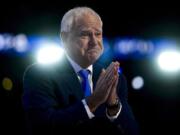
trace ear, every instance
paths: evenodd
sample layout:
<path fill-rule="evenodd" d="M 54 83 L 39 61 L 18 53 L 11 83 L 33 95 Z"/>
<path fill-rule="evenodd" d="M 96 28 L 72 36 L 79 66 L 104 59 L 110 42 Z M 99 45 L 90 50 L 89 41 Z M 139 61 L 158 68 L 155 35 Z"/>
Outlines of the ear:
<path fill-rule="evenodd" d="M 68 34 L 67 32 L 61 32 L 60 35 L 61 40 L 64 42 L 68 41 L 67 40 Z"/>

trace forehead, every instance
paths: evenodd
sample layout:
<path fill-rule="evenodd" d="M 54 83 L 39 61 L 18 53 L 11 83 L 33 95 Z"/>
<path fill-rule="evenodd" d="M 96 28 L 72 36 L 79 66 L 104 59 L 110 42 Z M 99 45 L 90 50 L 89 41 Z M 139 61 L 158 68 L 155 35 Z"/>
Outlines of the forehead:
<path fill-rule="evenodd" d="M 83 14 L 80 18 L 79 16 L 76 20 L 75 18 L 73 26 L 77 31 L 77 29 L 79 30 L 92 28 L 95 29 L 102 31 L 102 25 L 101 21 L 97 16 L 90 14 Z"/>

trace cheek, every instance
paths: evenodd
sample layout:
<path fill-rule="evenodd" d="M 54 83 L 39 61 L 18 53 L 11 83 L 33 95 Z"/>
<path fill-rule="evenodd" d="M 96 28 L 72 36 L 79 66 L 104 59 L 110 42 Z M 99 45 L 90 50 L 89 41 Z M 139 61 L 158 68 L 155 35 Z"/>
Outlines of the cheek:
<path fill-rule="evenodd" d="M 98 42 L 98 45 L 103 52 L 104 49 L 102 40 Z"/>
<path fill-rule="evenodd" d="M 88 49 L 88 41 L 86 40 L 78 40 L 76 43 L 79 49 L 84 50 Z"/>
<path fill-rule="evenodd" d="M 86 42 L 86 41 L 79 40 L 74 43 L 75 48 L 74 48 L 76 51 L 78 55 L 80 55 L 78 54 L 84 55 L 88 47 L 87 43 Z"/>

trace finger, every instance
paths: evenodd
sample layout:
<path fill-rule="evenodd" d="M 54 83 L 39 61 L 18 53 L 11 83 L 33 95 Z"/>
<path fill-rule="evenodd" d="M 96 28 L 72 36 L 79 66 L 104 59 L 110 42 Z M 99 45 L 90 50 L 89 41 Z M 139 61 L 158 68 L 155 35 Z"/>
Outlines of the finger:
<path fill-rule="evenodd" d="M 101 72 L 100 76 L 103 76 L 105 73 L 106 72 L 104 68 L 101 70 Z"/>
<path fill-rule="evenodd" d="M 108 96 L 108 98 L 112 98 L 111 97 L 114 93 L 115 95 L 116 89 L 114 89 L 114 85 L 116 80 L 113 80 L 113 81 L 109 87 L 107 92 Z"/>
<path fill-rule="evenodd" d="M 111 87 L 111 90 L 109 94 L 109 98 L 110 100 L 113 96 L 114 95 L 118 94 L 117 93 L 117 86 L 119 81 L 119 77 L 117 75 L 116 79 Z"/>
<path fill-rule="evenodd" d="M 119 81 L 119 75 L 117 75 L 115 81 L 113 85 L 113 87 L 115 90 L 117 86 Z"/>
<path fill-rule="evenodd" d="M 105 75 L 106 80 L 112 79 L 113 77 L 114 76 L 118 74 L 118 68 L 115 64 L 114 62 L 114 64 L 110 71 L 108 71 L 110 72 L 106 74 L 108 75 Z"/>
<path fill-rule="evenodd" d="M 102 69 L 101 73 L 97 82 L 97 86 L 101 89 L 101 86 L 104 90 L 105 91 L 106 91 L 108 87 L 112 84 L 114 79 L 113 76 L 113 72 L 114 62 L 112 62 L 105 71 L 105 69 Z"/>
<path fill-rule="evenodd" d="M 112 62 L 108 67 L 106 70 L 107 74 L 111 71 L 113 67 L 116 68 L 114 67 L 119 68 L 120 63 L 116 61 L 117 62 Z"/>
<path fill-rule="evenodd" d="M 108 66 L 107 70 L 106 68 L 106 73 L 105 77 L 109 76 L 109 73 L 110 75 L 113 70 L 114 70 L 115 64 L 113 61 L 110 65 L 111 66 Z"/>
<path fill-rule="evenodd" d="M 120 65 L 121 64 L 117 61 L 116 60 L 115 65 L 119 67 Z"/>
<path fill-rule="evenodd" d="M 113 75 L 108 81 L 107 83 L 109 87 L 110 86 L 112 85 L 112 87 L 115 83 L 117 79 L 117 75 Z"/>
<path fill-rule="evenodd" d="M 116 61 L 114 64 L 115 66 L 115 72 L 113 73 L 118 74 L 118 70 L 119 70 L 120 63 Z"/>
<path fill-rule="evenodd" d="M 103 77 L 105 74 L 106 70 L 103 68 L 101 71 L 100 76 L 99 74 L 99 79 Z"/>
<path fill-rule="evenodd" d="M 112 69 L 113 65 L 114 67 L 114 62 L 110 62 L 112 63 L 107 67 L 106 72 L 107 73 L 109 73 Z"/>
<path fill-rule="evenodd" d="M 111 70 L 113 66 L 114 62 L 112 62 L 105 71 L 105 69 L 102 70 L 97 83 L 104 83 L 104 84 L 108 81 L 110 80 L 107 78 L 108 74 L 110 74 L 110 70 L 112 72 Z"/>
<path fill-rule="evenodd" d="M 101 85 L 103 93 L 107 93 L 109 90 L 110 92 L 109 87 L 112 86 L 115 80 L 115 77 L 112 77 L 112 78 L 107 81 L 106 81 L 103 79 L 99 84 L 100 87 Z"/>
<path fill-rule="evenodd" d="M 101 83 L 104 77 L 105 73 L 106 72 L 104 68 L 101 70 L 101 71 L 100 75 L 98 79 L 97 83 Z"/>

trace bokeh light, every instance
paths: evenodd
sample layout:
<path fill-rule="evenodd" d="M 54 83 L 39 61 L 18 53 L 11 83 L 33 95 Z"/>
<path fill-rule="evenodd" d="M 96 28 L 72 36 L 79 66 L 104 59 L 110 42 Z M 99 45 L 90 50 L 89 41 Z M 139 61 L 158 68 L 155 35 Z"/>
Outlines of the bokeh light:
<path fill-rule="evenodd" d="M 134 77 L 132 81 L 132 85 L 133 89 L 137 90 L 141 89 L 144 85 L 144 81 L 142 77 L 141 76 L 137 76 L 135 77 Z"/>
<path fill-rule="evenodd" d="M 13 83 L 11 79 L 7 77 L 5 77 L 4 79 L 3 77 L 2 84 L 3 88 L 8 91 L 11 91 L 13 87 Z"/>

